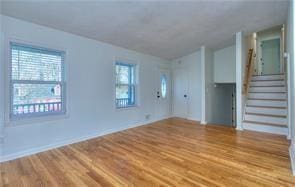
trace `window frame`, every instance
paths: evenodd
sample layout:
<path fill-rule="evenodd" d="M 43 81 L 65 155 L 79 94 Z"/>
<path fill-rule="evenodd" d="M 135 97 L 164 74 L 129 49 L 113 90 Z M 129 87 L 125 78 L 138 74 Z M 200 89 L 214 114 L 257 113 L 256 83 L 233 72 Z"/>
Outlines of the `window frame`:
<path fill-rule="evenodd" d="M 138 98 L 139 94 L 138 83 L 138 63 L 135 62 L 131 60 L 119 58 L 115 58 L 114 63 L 114 85 L 114 107 L 117 110 L 123 110 L 136 108 L 139 106 L 139 102 Z M 122 107 L 118 107 L 116 103 L 116 88 L 118 85 L 129 86 L 134 86 L 134 100 L 135 100 L 133 105 L 130 105 Z M 129 66 L 133 66 L 134 70 L 134 83 L 132 84 L 117 84 L 116 75 L 116 66 L 121 64 L 122 65 Z"/>
<path fill-rule="evenodd" d="M 67 50 L 59 50 L 55 48 L 40 44 L 33 44 L 29 42 L 21 41 L 22 40 L 9 39 L 7 42 L 7 54 L 8 58 L 5 69 L 7 70 L 6 79 L 7 79 L 6 84 L 7 91 L 6 93 L 7 97 L 6 110 L 5 121 L 5 125 L 15 125 L 24 124 L 27 122 L 31 123 L 35 121 L 38 122 L 42 121 L 47 120 L 57 119 L 61 117 L 68 117 L 67 108 L 67 67 L 66 62 Z M 61 81 L 51 81 L 29 80 L 12 80 L 12 48 L 13 44 L 21 46 L 35 48 L 41 50 L 61 53 L 62 58 L 61 65 L 62 72 L 61 73 Z M 55 112 L 46 112 L 23 114 L 18 116 L 13 114 L 13 105 L 14 95 L 13 84 L 23 84 L 21 83 L 30 84 L 57 84 L 61 85 L 61 104 L 62 110 Z"/>

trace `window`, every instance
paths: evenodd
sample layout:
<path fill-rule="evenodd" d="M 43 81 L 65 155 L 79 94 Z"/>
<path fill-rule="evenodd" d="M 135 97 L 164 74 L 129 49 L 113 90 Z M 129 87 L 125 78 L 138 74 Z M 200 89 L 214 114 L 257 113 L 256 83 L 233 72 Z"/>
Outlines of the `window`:
<path fill-rule="evenodd" d="M 167 93 L 167 80 L 166 75 L 161 75 L 161 92 L 162 98 L 165 98 Z"/>
<path fill-rule="evenodd" d="M 135 76 L 136 66 L 132 64 L 123 63 L 119 62 L 116 62 L 115 70 L 116 76 L 116 99 L 115 104 L 116 102 L 116 108 L 124 108 L 134 106 L 136 105 L 136 80 Z"/>
<path fill-rule="evenodd" d="M 60 51 L 51 50 L 17 43 L 10 43 L 10 51 L 11 55 L 10 68 L 10 89 L 11 91 L 10 118 L 17 118 L 48 115 L 51 114 L 58 114 L 65 113 L 65 89 L 64 66 L 64 59 L 65 53 Z"/>

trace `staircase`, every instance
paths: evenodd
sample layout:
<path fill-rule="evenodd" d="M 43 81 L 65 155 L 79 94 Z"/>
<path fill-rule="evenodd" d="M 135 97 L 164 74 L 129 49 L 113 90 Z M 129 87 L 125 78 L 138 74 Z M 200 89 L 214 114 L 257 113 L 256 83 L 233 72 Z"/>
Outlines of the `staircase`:
<path fill-rule="evenodd" d="M 255 75 L 251 76 L 249 83 L 247 98 L 244 112 L 243 127 L 245 129 L 266 132 L 270 133 L 286 135 L 288 134 L 287 111 L 287 95 L 285 81 L 285 74 L 276 74 L 274 75 Z"/>

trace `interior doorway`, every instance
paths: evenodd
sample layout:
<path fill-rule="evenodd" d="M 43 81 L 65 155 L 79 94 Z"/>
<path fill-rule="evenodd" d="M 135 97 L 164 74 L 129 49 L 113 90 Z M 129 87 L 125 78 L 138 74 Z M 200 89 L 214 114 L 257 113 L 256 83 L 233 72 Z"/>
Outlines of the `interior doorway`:
<path fill-rule="evenodd" d="M 284 70 L 283 63 L 284 39 L 284 26 L 279 26 L 265 30 L 257 32 L 255 36 L 256 50 L 255 48 L 256 53 L 255 58 L 257 55 L 255 69 L 257 75 L 258 75 L 281 74 Z"/>
<path fill-rule="evenodd" d="M 173 72 L 173 112 L 174 116 L 183 118 L 187 118 L 188 116 L 188 74 L 186 69 L 182 68 L 178 69 L 175 69 Z"/>
<path fill-rule="evenodd" d="M 211 112 L 212 119 L 211 123 L 218 125 L 221 125 L 235 128 L 236 126 L 236 84 L 234 83 L 217 83 L 214 85 L 213 96 L 213 104 Z"/>
<path fill-rule="evenodd" d="M 280 64 L 280 38 L 273 38 L 275 39 L 263 40 L 262 40 L 260 45 L 261 51 L 261 74 L 279 74 L 281 69 Z"/>

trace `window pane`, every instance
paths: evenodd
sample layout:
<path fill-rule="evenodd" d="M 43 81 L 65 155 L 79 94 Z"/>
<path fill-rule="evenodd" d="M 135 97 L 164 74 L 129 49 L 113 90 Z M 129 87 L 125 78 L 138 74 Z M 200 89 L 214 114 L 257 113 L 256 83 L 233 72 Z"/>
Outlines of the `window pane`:
<path fill-rule="evenodd" d="M 135 66 L 130 64 L 118 63 L 116 63 L 116 107 L 120 108 L 135 105 Z"/>
<path fill-rule="evenodd" d="M 120 108 L 122 107 L 126 107 L 135 105 L 135 86 L 133 85 L 129 86 L 125 85 L 117 85 L 116 88 L 116 107 Z"/>
<path fill-rule="evenodd" d="M 121 65 L 116 65 L 116 83 L 119 84 L 129 84 L 130 80 L 130 68 L 129 66 Z"/>
<path fill-rule="evenodd" d="M 117 85 L 116 88 L 116 97 L 117 99 L 128 98 L 129 96 L 129 86 L 127 85 Z"/>
<path fill-rule="evenodd" d="M 167 80 L 166 75 L 161 75 L 161 94 L 163 98 L 165 98 L 167 93 Z"/>
<path fill-rule="evenodd" d="M 50 81 L 62 81 L 62 69 L 63 53 L 59 52 L 49 51 L 27 47 L 16 44 L 11 44 L 11 58 L 12 80 L 27 80 Z"/>
<path fill-rule="evenodd" d="M 13 114 L 15 115 L 19 114 L 23 114 L 43 112 L 57 112 L 62 110 L 62 102 L 61 89 L 62 91 L 61 85 L 57 84 L 14 84 L 13 87 Z"/>
<path fill-rule="evenodd" d="M 12 96 L 11 107 L 10 111 L 12 112 L 10 116 L 20 116 L 28 114 L 49 113 L 60 113 L 64 111 L 63 106 L 65 101 L 62 101 L 63 89 L 62 89 L 64 78 L 64 71 L 63 67 L 64 61 L 64 52 L 58 51 L 16 43 L 10 43 L 11 51 L 11 75 L 12 83 L 11 81 Z M 46 81 L 57 82 L 49 85 Z M 35 81 L 39 81 L 37 85 Z"/>
<path fill-rule="evenodd" d="M 57 84 L 14 84 L 13 89 L 14 93 L 14 97 L 13 104 L 22 104 L 39 103 L 60 102 L 61 102 L 61 85 Z"/>

